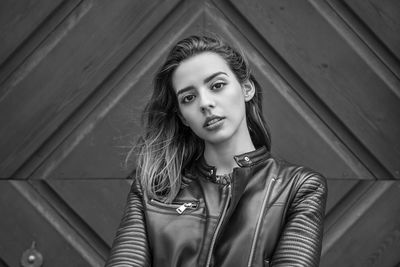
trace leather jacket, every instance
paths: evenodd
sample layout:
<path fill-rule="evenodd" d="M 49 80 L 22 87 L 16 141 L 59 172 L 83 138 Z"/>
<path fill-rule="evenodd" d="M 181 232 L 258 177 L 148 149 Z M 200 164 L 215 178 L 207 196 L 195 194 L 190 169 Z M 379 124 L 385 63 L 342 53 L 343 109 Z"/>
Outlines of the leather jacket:
<path fill-rule="evenodd" d="M 128 199 L 126 209 L 116 235 L 106 266 L 219 266 L 241 267 L 246 266 L 318 266 L 321 249 L 323 222 L 327 192 L 326 179 L 319 174 L 305 167 L 295 166 L 271 156 L 264 147 L 235 157 L 238 167 L 233 170 L 232 179 L 229 184 L 220 184 L 215 182 L 215 168 L 207 165 L 202 159 L 185 172 L 185 184 L 173 202 L 168 204 L 147 198 L 137 182 L 133 183 Z"/>

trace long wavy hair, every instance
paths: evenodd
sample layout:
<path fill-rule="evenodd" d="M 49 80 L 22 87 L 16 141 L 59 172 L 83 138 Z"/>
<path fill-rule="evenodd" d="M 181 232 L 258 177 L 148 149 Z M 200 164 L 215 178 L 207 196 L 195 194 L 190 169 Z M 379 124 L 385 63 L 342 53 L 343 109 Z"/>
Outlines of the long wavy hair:
<path fill-rule="evenodd" d="M 265 146 L 269 151 L 271 146 L 271 136 L 262 114 L 262 92 L 260 86 L 251 73 L 246 58 L 240 51 L 230 46 L 219 37 L 201 36 L 191 36 L 180 41 L 171 49 L 164 63 L 158 71 L 154 80 L 154 91 L 142 115 L 142 122 L 144 126 L 144 134 L 139 138 L 137 146 L 138 157 L 137 176 L 140 180 L 142 187 L 149 197 L 165 202 L 171 202 L 176 196 L 182 184 L 182 171 L 194 161 L 203 155 L 204 149 L 204 141 L 194 134 L 190 128 L 184 125 L 178 115 L 179 111 L 177 98 L 172 85 L 172 75 L 182 61 L 204 52 L 212 52 L 217 54 L 225 60 L 241 84 L 248 80 L 255 85 L 255 96 L 245 104 L 247 123 L 251 138 L 255 147 Z"/>

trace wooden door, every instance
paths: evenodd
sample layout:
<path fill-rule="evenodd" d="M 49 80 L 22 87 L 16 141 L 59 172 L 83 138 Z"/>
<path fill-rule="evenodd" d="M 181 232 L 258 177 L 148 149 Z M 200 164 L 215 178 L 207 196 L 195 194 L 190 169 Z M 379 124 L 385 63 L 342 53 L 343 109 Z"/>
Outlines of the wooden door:
<path fill-rule="evenodd" d="M 135 168 L 134 161 L 125 168 L 124 159 L 133 141 L 140 131 L 139 115 L 150 94 L 152 78 L 169 48 L 182 37 L 210 30 L 244 48 L 257 78 L 264 90 L 264 112 L 272 130 L 273 153 L 290 161 L 316 169 L 328 177 L 329 192 L 321 266 L 398 266 L 400 262 L 400 150 L 400 6 L 397 0 L 323 0 L 266 0 L 182 0 L 120 0 L 116 1 L 74 0 L 67 1 L 53 0 L 0 1 L 0 257 L 6 266 L 18 266 L 24 251 L 30 248 L 33 242 L 43 257 L 43 266 L 103 266 L 122 213 L 130 183 L 126 178 Z"/>

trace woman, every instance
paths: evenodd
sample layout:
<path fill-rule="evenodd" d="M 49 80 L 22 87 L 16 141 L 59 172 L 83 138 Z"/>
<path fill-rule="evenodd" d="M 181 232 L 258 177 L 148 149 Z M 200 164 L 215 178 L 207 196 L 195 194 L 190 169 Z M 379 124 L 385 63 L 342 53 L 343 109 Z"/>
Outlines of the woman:
<path fill-rule="evenodd" d="M 321 248 L 323 220 L 327 192 L 325 179 L 319 174 L 305 167 L 295 166 L 273 157 L 270 153 L 270 135 L 263 118 L 261 108 L 261 88 L 251 74 L 244 56 L 219 39 L 203 36 L 191 36 L 177 43 L 172 49 L 156 76 L 153 94 L 144 112 L 145 122 L 145 132 L 139 145 L 139 152 L 137 176 L 129 193 L 127 206 L 111 250 L 111 254 L 106 266 L 318 266 Z"/>

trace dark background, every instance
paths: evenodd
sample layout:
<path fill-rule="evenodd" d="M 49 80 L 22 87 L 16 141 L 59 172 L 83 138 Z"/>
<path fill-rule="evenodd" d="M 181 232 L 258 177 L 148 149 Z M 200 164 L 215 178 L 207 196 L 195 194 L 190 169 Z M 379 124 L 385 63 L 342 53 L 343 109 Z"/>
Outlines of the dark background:
<path fill-rule="evenodd" d="M 140 130 L 139 115 L 151 91 L 152 77 L 171 45 L 185 36 L 207 30 L 218 33 L 246 51 L 256 77 L 264 89 L 264 113 L 271 127 L 273 153 L 292 162 L 308 166 L 324 174 L 329 180 L 329 194 L 321 266 L 400 266 L 400 62 L 400 2 L 396 0 L 253 0 L 249 1 L 205 0 L 170 1 L 126 0 L 105 1 L 79 0 L 2 0 L 0 5 L 0 256 L 8 266 L 18 266 L 23 253 L 34 241 L 44 260 L 43 266 L 103 266 L 121 216 L 129 186 L 127 175 L 135 168 L 134 164 L 124 169 L 123 162 L 126 154 Z"/>

